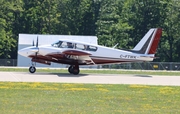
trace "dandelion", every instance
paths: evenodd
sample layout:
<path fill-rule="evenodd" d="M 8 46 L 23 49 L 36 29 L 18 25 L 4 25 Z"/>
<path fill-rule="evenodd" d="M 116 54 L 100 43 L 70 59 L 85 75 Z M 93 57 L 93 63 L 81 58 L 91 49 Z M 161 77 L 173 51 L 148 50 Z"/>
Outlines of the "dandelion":
<path fill-rule="evenodd" d="M 160 88 L 160 90 L 159 90 L 161 94 L 167 95 L 168 94 L 177 94 L 178 92 L 179 91 L 175 91 L 175 89 L 171 87 L 162 87 L 164 88 Z"/>
<path fill-rule="evenodd" d="M 63 84 L 61 85 L 65 88 L 73 87 L 75 85 L 71 84 Z"/>
<path fill-rule="evenodd" d="M 104 92 L 108 92 L 109 90 L 108 89 L 100 88 L 97 90 Z"/>
<path fill-rule="evenodd" d="M 41 87 L 41 83 L 37 82 L 33 83 L 29 85 L 32 89 L 33 88 Z"/>
<path fill-rule="evenodd" d="M 9 89 L 9 86 L 0 86 L 0 89 Z"/>
<path fill-rule="evenodd" d="M 145 88 L 149 88 L 149 86 L 143 85 L 131 85 L 128 87 L 133 88 L 140 88 L 138 89 Z"/>
<path fill-rule="evenodd" d="M 94 85 L 97 87 L 103 87 L 103 85 L 97 84 L 99 85 Z"/>
<path fill-rule="evenodd" d="M 144 110 L 147 110 L 155 108 L 151 105 L 149 104 L 145 104 L 142 106 Z"/>
<path fill-rule="evenodd" d="M 65 90 L 76 91 L 87 91 L 92 89 L 84 88 L 70 88 Z"/>

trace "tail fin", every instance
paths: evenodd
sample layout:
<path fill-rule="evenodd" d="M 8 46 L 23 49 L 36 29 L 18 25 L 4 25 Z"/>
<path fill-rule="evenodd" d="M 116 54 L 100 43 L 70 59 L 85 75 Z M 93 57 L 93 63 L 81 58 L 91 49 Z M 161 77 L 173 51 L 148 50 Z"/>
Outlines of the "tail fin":
<path fill-rule="evenodd" d="M 162 29 L 160 28 L 153 28 L 152 30 L 151 28 L 141 40 L 134 48 L 134 49 L 131 50 L 134 52 L 144 54 L 155 54 L 156 50 L 158 46 L 158 44 L 160 40 L 162 33 Z"/>

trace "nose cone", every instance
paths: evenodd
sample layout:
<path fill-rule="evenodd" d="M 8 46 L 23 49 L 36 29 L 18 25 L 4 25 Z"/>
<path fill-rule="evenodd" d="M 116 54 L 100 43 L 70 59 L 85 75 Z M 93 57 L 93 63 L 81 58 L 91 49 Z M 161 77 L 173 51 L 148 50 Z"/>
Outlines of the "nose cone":
<path fill-rule="evenodd" d="M 18 51 L 18 55 L 19 54 L 23 56 L 28 57 L 30 55 L 35 54 L 35 52 L 38 52 L 38 48 L 34 47 L 26 47 L 28 48 L 24 48 Z"/>

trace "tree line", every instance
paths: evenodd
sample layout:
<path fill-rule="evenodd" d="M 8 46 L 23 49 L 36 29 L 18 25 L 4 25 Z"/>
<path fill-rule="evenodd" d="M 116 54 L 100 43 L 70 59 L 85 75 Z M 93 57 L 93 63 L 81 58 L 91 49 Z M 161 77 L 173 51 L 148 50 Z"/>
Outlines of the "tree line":
<path fill-rule="evenodd" d="M 111 47 L 118 43 L 117 48 L 128 48 L 130 49 L 134 47 L 150 28 L 156 28 L 158 27 L 163 29 L 163 34 L 157 52 L 157 56 L 160 58 L 154 61 L 169 62 L 180 62 L 180 58 L 180 4 L 179 0 L 7 0 L 0 0 L 0 59 L 8 58 L 15 59 L 17 58 L 18 34 L 20 33 L 37 34 L 48 34 L 71 35 L 94 35 L 98 37 L 98 44 L 106 46 Z"/>

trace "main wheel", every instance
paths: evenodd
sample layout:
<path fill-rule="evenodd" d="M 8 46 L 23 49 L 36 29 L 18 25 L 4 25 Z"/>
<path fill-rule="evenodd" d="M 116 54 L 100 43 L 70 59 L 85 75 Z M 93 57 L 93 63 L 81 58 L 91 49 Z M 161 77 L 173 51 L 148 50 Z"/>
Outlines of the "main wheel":
<path fill-rule="evenodd" d="M 80 71 L 78 68 L 73 68 L 73 72 L 72 72 L 74 75 L 78 75 Z"/>
<path fill-rule="evenodd" d="M 72 65 L 68 68 L 68 72 L 71 74 L 78 75 L 80 71 L 79 68 L 79 66 L 77 65 Z"/>
<path fill-rule="evenodd" d="M 71 74 L 73 74 L 73 66 L 72 65 L 68 68 L 68 72 Z"/>
<path fill-rule="evenodd" d="M 35 73 L 36 72 L 36 68 L 34 66 L 30 66 L 32 67 L 29 67 L 29 72 L 31 73 Z"/>

